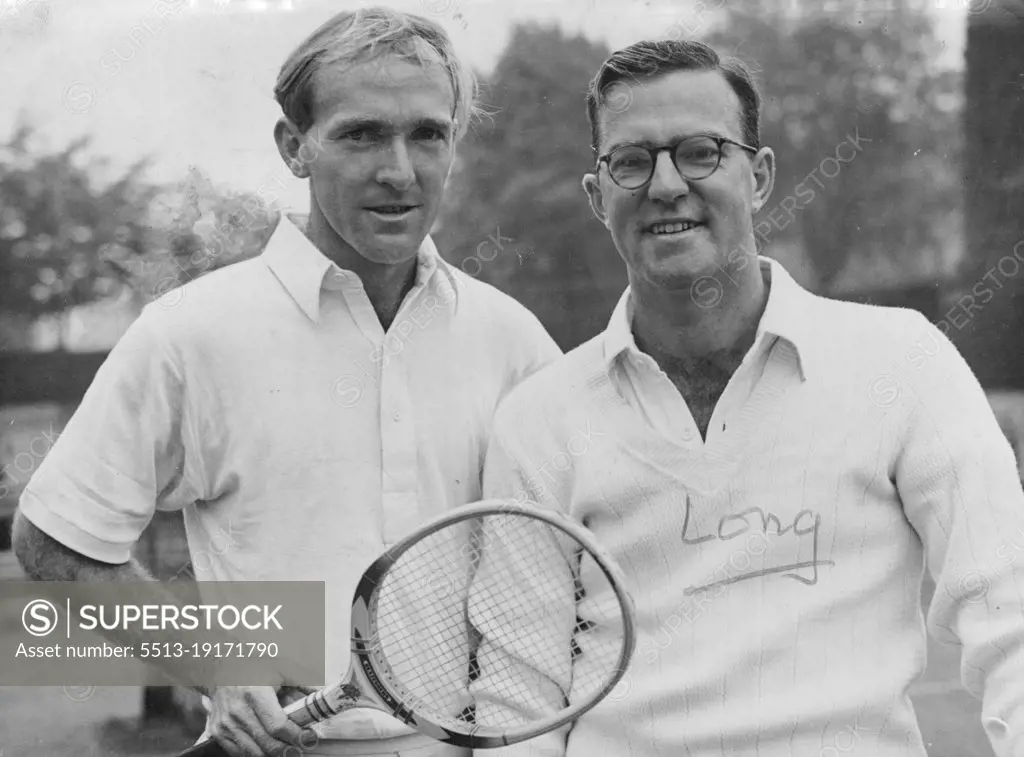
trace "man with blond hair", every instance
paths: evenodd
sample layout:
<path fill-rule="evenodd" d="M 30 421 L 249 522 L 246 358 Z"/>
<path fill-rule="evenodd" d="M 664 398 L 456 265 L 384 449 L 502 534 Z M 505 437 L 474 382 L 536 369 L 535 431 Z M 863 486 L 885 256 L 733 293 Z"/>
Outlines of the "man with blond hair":
<path fill-rule="evenodd" d="M 15 528 L 16 551 L 29 576 L 44 580 L 117 581 L 149 578 L 130 551 L 156 510 L 183 510 L 191 551 L 207 553 L 198 580 L 326 580 L 328 621 L 326 681 L 340 679 L 349 662 L 349 608 L 357 579 L 372 560 L 425 519 L 482 497 L 481 472 L 492 412 L 510 388 L 561 354 L 535 317 L 513 299 L 445 264 L 428 235 L 440 206 L 457 145 L 473 111 L 474 82 L 439 25 L 419 16 L 373 8 L 337 14 L 303 41 L 281 68 L 275 92 L 283 113 L 273 132 L 281 156 L 296 177 L 309 180 L 310 215 L 302 226 L 282 217 L 262 255 L 204 276 L 145 310 L 112 351 L 71 422 L 25 490 Z M 313 740 L 288 721 L 274 687 L 223 687 L 210 689 L 207 733 L 235 757 L 283 753 L 313 755 L 407 755 L 445 757 L 469 753 L 421 736 L 385 713 L 356 709 L 317 726 Z M 224 531 L 232 534 L 231 549 L 204 550 L 209 538 Z"/>

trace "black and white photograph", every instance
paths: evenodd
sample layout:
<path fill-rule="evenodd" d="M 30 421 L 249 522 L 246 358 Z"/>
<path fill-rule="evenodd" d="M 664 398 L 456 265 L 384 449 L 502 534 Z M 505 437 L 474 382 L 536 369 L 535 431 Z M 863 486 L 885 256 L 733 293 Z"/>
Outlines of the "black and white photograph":
<path fill-rule="evenodd" d="M 0 757 L 1024 757 L 1024 0 L 0 0 Z"/>

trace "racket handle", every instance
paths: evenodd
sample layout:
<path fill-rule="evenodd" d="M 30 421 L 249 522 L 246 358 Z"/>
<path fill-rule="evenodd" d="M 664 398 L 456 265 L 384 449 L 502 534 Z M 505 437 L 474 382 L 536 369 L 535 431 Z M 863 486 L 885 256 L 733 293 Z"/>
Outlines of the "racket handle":
<path fill-rule="evenodd" d="M 351 701 L 347 700 L 343 694 L 343 685 L 335 685 L 314 692 L 284 708 L 284 712 L 294 723 L 304 728 L 334 715 L 346 709 L 355 704 L 355 700 Z"/>
<path fill-rule="evenodd" d="M 194 745 L 188 749 L 178 754 L 177 757 L 229 757 L 228 753 L 221 747 L 217 741 L 212 738 L 208 740 Z"/>
<path fill-rule="evenodd" d="M 289 719 L 301 727 L 306 727 L 321 720 L 331 712 L 330 708 L 334 706 L 336 712 L 354 705 L 355 701 L 347 698 L 342 692 L 348 692 L 347 682 L 312 693 L 303 699 L 292 703 L 284 709 Z M 176 757 L 229 757 L 228 753 L 212 738 L 179 753 Z"/>

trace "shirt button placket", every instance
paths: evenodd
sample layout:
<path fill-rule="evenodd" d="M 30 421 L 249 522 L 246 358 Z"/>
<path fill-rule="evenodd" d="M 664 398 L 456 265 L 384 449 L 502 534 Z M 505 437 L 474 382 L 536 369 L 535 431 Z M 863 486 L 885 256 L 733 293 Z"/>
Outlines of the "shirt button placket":
<path fill-rule="evenodd" d="M 415 442 L 416 437 L 406 377 L 406 366 L 401 353 L 390 355 L 388 362 L 382 362 L 381 377 L 382 502 L 383 539 L 385 544 L 393 544 L 408 533 L 417 511 L 416 502 L 417 460 Z"/>

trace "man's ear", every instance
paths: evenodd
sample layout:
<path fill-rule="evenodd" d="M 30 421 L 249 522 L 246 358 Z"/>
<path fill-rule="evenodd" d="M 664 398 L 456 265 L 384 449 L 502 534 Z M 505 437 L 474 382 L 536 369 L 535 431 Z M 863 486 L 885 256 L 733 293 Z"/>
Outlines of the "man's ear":
<path fill-rule="evenodd" d="M 759 212 L 767 203 L 774 186 L 776 174 L 775 157 L 771 147 L 762 147 L 751 161 L 752 173 L 752 208 L 755 213 Z"/>
<path fill-rule="evenodd" d="M 588 197 L 592 211 L 599 221 L 608 228 L 608 217 L 604 205 L 604 198 L 600 183 L 599 177 L 593 173 L 586 173 L 582 180 L 582 186 Z"/>
<path fill-rule="evenodd" d="M 280 155 L 294 176 L 301 179 L 308 178 L 309 174 L 307 163 L 301 157 L 302 148 L 304 143 L 302 135 L 298 128 L 286 117 L 282 116 L 276 123 L 274 129 L 274 137 Z"/>

